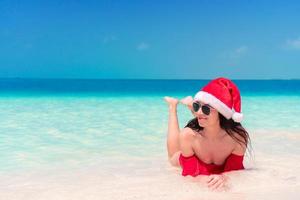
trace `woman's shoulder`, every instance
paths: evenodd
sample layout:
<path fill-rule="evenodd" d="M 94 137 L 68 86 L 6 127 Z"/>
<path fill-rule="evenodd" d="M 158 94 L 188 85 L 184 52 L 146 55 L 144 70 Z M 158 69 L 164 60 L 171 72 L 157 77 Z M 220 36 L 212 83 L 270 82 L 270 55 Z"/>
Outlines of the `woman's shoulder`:
<path fill-rule="evenodd" d="M 232 149 L 232 153 L 235 154 L 240 155 L 244 155 L 246 151 L 247 147 L 248 139 L 247 135 L 240 131 L 235 131 L 231 130 L 230 133 L 231 134 L 227 133 L 226 140 L 230 145 Z M 226 132 L 225 129 L 224 131 Z"/>
<path fill-rule="evenodd" d="M 247 147 L 247 142 L 245 138 L 243 136 L 236 132 L 235 131 L 233 135 L 235 139 L 234 140 L 234 148 L 232 153 L 238 155 L 244 155 L 246 151 Z"/>
<path fill-rule="evenodd" d="M 192 129 L 188 127 L 186 127 L 182 129 L 180 135 L 185 138 L 192 138 L 196 137 L 196 132 Z"/>

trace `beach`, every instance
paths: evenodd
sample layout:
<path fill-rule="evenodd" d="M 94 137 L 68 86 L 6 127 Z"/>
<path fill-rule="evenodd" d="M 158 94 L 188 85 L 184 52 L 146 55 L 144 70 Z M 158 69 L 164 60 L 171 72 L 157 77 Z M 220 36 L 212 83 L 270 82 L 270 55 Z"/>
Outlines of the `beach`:
<path fill-rule="evenodd" d="M 227 191 L 217 192 L 210 191 L 195 178 L 181 176 L 180 168 L 173 167 L 168 163 L 166 145 L 168 110 L 167 106 L 163 99 L 164 95 L 169 95 L 181 98 L 190 92 L 182 93 L 183 88 L 177 93 L 172 90 L 161 91 L 156 93 L 152 86 L 148 88 L 152 94 L 145 94 L 138 91 L 121 93 L 97 92 L 90 93 L 78 91 L 54 93 L 49 91 L 44 93 L 26 90 L 20 93 L 20 90 L 2 91 L 0 98 L 0 149 L 0 199 L 135 199 L 274 199 L 297 199 L 300 193 L 300 111 L 299 107 L 300 95 L 291 88 L 292 92 L 271 94 L 266 91 L 255 94 L 255 88 L 242 90 L 243 110 L 245 117 L 243 124 L 248 131 L 251 139 L 251 148 L 245 157 L 244 164 L 247 170 L 228 172 L 230 179 Z M 181 129 L 192 117 L 191 113 L 182 105 L 178 106 L 178 115 Z M 110 91 L 116 91 L 115 87 Z"/>
<path fill-rule="evenodd" d="M 300 25 L 300 1 L 117 1 L 113 0 L 93 1 L 72 1 L 62 0 L 40 1 L 24 1 L 0 0 L 0 120 L 0 200 L 266 200 L 300 200 Z M 195 154 L 203 163 L 192 157 L 180 160 L 186 172 L 200 177 L 182 176 L 182 168 L 170 165 L 168 155 L 179 155 L 178 150 L 186 157 Z M 180 130 L 188 124 L 195 131 L 188 130 L 178 137 L 174 105 L 177 101 L 165 96 L 186 100 L 178 104 L 177 111 Z M 243 145 L 238 146 L 236 142 L 248 141 L 247 134 L 235 122 L 240 122 L 251 138 L 245 155 Z M 204 182 L 209 178 L 203 174 L 244 168 L 246 169 L 224 172 L 225 176 L 211 176 L 210 183 Z M 224 187 L 217 191 L 210 190 L 207 185 L 220 186 L 225 182 Z M 187 107 L 192 99 L 187 96 L 193 97 L 193 111 L 197 119 Z M 171 163 L 177 163 L 174 156 Z"/>

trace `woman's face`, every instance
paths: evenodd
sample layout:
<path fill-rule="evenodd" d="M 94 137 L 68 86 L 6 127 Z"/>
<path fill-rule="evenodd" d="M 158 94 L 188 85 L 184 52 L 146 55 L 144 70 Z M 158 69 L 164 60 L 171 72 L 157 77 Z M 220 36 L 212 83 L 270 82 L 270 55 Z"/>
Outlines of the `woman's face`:
<path fill-rule="evenodd" d="M 210 109 L 210 111 L 209 115 L 207 115 L 202 112 L 202 108 L 199 109 L 195 114 L 198 120 L 199 125 L 202 127 L 214 126 L 218 124 L 219 124 L 219 115 L 217 110 L 205 103 L 200 101 L 201 106 L 206 105 L 208 105 Z"/>

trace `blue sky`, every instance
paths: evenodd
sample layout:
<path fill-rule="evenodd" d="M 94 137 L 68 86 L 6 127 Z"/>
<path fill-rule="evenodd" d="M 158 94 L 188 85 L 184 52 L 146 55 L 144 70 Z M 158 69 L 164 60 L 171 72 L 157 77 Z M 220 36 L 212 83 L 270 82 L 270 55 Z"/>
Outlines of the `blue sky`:
<path fill-rule="evenodd" d="M 225 76 L 235 79 L 283 79 L 300 78 L 300 3 L 296 1 L 216 1 L 212 0 L 200 1 L 107 1 L 75 1 L 71 2 L 66 0 L 36 1 L 26 1 L 0 0 L 0 77 L 53 78 L 114 78 L 185 79 L 209 79 L 219 76 Z"/>

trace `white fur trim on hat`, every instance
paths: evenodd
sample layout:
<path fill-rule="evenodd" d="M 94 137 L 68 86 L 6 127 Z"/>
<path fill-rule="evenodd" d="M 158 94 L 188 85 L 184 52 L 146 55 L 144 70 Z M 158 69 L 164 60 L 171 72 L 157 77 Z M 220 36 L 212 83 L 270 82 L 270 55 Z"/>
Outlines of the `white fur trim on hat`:
<path fill-rule="evenodd" d="M 194 100 L 199 100 L 204 102 L 205 103 L 210 105 L 221 113 L 226 119 L 230 119 L 231 118 L 233 114 L 233 110 L 230 108 L 225 104 L 217 98 L 209 93 L 208 93 L 204 91 L 200 91 L 195 95 Z"/>
<path fill-rule="evenodd" d="M 234 112 L 232 116 L 232 119 L 236 122 L 241 122 L 243 119 L 243 114 L 242 113 Z"/>

